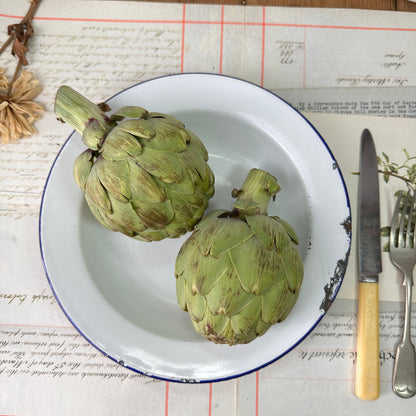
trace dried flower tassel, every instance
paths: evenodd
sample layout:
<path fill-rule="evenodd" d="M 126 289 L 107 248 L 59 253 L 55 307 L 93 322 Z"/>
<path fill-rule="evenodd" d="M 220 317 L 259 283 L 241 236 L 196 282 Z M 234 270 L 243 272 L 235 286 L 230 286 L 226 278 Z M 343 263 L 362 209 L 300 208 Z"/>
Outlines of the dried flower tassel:
<path fill-rule="evenodd" d="M 44 111 L 43 107 L 33 101 L 43 88 L 39 85 L 39 81 L 34 79 L 33 73 L 23 70 L 18 78 L 13 83 L 9 93 L 8 91 L 9 85 L 7 78 L 4 74 L 4 68 L 0 68 L 0 141 L 3 143 L 8 143 L 23 137 L 28 137 L 37 132 L 33 125 L 35 120 L 39 119 Z"/>

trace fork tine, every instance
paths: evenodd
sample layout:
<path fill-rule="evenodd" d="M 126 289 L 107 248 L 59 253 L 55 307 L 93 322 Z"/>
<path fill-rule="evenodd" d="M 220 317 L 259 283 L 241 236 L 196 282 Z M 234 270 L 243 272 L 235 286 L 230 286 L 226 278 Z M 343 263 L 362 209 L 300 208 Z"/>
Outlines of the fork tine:
<path fill-rule="evenodd" d="M 400 225 L 404 216 L 399 215 L 401 214 L 400 206 L 401 207 L 404 198 L 404 194 L 400 193 L 397 198 L 392 217 L 391 221 L 390 242 L 390 246 L 395 247 L 400 247 L 401 243 L 401 230 Z"/>
<path fill-rule="evenodd" d="M 406 247 L 405 226 L 409 224 L 404 221 L 406 220 L 406 216 L 408 209 L 410 201 L 410 197 L 411 195 L 410 190 L 409 190 L 406 196 L 402 209 L 402 213 L 400 221 L 398 240 L 398 246 L 401 247 Z"/>
<path fill-rule="evenodd" d="M 411 247 L 415 247 L 415 234 L 413 224 L 414 226 L 413 217 L 416 200 L 416 193 L 415 193 L 412 198 L 410 205 L 407 222 L 406 237 L 406 246 L 410 248 Z M 410 194 L 410 189 L 409 192 Z"/>
<path fill-rule="evenodd" d="M 403 195 L 400 193 L 397 197 L 395 206 L 392 217 L 391 224 L 390 239 L 389 243 L 391 247 L 397 247 L 399 226 L 400 224 L 399 218 L 400 214 L 400 207 Z"/>

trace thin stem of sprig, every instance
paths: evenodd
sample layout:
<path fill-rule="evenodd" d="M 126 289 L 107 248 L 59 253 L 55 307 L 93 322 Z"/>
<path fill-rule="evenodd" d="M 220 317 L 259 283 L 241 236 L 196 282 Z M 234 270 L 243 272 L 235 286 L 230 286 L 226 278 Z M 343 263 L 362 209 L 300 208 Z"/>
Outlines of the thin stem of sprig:
<path fill-rule="evenodd" d="M 413 182 L 411 181 L 404 176 L 402 175 L 396 174 L 392 172 L 383 170 L 378 170 L 378 173 L 389 176 L 394 177 L 401 180 L 405 182 L 408 187 L 412 189 L 415 189 L 415 184 L 411 183 Z"/>
<path fill-rule="evenodd" d="M 9 84 L 9 85 L 6 96 L 9 97 L 10 97 L 13 87 L 13 85 L 17 78 L 22 66 L 22 63 L 20 59 L 19 59 L 16 66 L 13 76 Z M 28 37 L 23 44 L 26 46 L 28 39 Z"/>
<path fill-rule="evenodd" d="M 40 4 L 41 0 L 30 0 L 30 6 L 26 14 L 18 25 L 26 31 L 24 37 L 23 46 L 26 47 L 29 39 L 33 32 L 28 30 L 29 26 L 31 29 L 31 24 L 37 10 Z M 10 96 L 14 83 L 18 76 L 22 66 L 24 65 L 21 58 L 19 58 L 11 81 L 9 84 L 9 86 L 6 97 Z M 16 30 L 11 30 L 9 36 L 0 48 L 0 55 L 5 51 L 7 47 L 17 39 L 17 35 Z M 27 62 L 24 63 L 27 64 Z"/>

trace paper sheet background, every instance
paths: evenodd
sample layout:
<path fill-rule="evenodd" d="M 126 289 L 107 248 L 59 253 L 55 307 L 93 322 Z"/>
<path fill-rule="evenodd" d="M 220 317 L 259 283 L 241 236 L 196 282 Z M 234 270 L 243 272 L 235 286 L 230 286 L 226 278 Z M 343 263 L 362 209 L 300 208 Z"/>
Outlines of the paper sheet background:
<path fill-rule="evenodd" d="M 122 414 L 147 414 L 275 415 L 277 398 L 288 414 L 329 414 L 355 411 L 360 414 L 391 414 L 392 408 L 404 412 L 412 408 L 412 401 L 403 401 L 394 396 L 389 386 L 393 347 L 398 338 L 401 323 L 398 311 L 388 312 L 384 319 L 394 324 L 385 326 L 383 371 L 381 400 L 372 404 L 360 402 L 353 394 L 355 333 L 355 303 L 349 299 L 339 315 L 333 308 L 314 334 L 324 334 L 311 337 L 277 363 L 243 378 L 211 385 L 189 386 L 143 378 L 118 366 L 96 352 L 71 326 L 55 302 L 44 275 L 39 254 L 37 236 L 39 206 L 45 180 L 55 156 L 71 131 L 70 127 L 56 122 L 53 112 L 53 99 L 58 86 L 66 82 L 98 102 L 138 82 L 164 74 L 191 71 L 215 72 L 240 77 L 273 90 L 284 88 L 394 87 L 402 88 L 416 85 L 415 42 L 416 22 L 412 14 L 342 10 L 328 10 L 170 4 L 71 0 L 64 2 L 43 0 L 35 21 L 36 36 L 30 46 L 29 67 L 41 81 L 44 90 L 39 100 L 48 110 L 36 126 L 40 133 L 15 144 L 1 145 L 0 156 L 0 413 L 9 415 Z M 356 178 L 348 173 L 358 167 L 358 140 L 362 127 L 372 128 L 378 150 L 401 151 L 395 140 L 408 144 L 408 151 L 415 149 L 411 135 L 415 126 L 410 121 L 373 118 L 358 118 L 307 114 L 329 144 L 342 167 L 351 197 L 355 196 Z M 5 28 L 26 12 L 26 2 L 6 0 L 0 11 L 0 26 Z M 402 296 L 395 277 L 385 268 L 381 285 L 382 299 L 397 300 Z M 354 250 L 339 298 L 354 299 L 355 287 Z M 386 221 L 391 213 L 390 188 L 382 187 L 383 217 Z M 0 64 L 9 68 L 14 67 L 13 59 L 3 55 Z M 308 361 L 303 358 L 310 351 L 321 352 Z M 338 323 L 350 325 L 346 335 L 345 327 L 333 327 Z M 330 357 L 338 351 L 345 352 L 335 360 Z"/>

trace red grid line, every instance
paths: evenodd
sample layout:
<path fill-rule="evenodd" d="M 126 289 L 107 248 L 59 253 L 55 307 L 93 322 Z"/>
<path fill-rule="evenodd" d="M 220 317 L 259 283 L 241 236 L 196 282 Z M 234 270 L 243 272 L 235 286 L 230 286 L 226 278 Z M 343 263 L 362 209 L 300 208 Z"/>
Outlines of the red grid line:
<path fill-rule="evenodd" d="M 168 404 L 169 400 L 169 383 L 170 382 L 166 381 L 165 394 L 165 416 L 168 416 L 169 410 Z"/>
<path fill-rule="evenodd" d="M 262 42 L 261 61 L 261 85 L 263 88 L 264 84 L 264 77 L 265 59 L 265 28 L 266 30 L 265 19 L 266 9 L 264 6 L 262 12 Z"/>
<path fill-rule="evenodd" d="M 12 323 L 0 323 L 0 326 L 22 327 L 44 328 L 50 328 L 69 329 L 76 329 L 72 326 L 67 326 L 47 325 L 40 325 L 30 324 Z"/>
<path fill-rule="evenodd" d="M 212 383 L 210 383 L 209 386 L 209 408 L 208 415 L 211 416 L 212 416 Z"/>
<path fill-rule="evenodd" d="M 262 22 L 241 22 L 221 20 L 219 21 L 187 20 L 185 24 L 197 24 L 220 25 L 247 25 L 281 27 L 304 28 L 329 29 L 352 30 L 379 31 L 391 31 L 416 32 L 416 28 L 408 28 L 372 26 L 367 26 L 327 25 L 288 23 Z M 183 19 L 175 20 L 176 19 L 169 20 L 149 19 L 151 20 L 141 19 L 105 19 L 61 17 L 51 16 L 53 17 L 39 16 L 35 16 L 33 20 L 56 21 L 68 21 L 89 22 L 112 23 L 137 23 L 180 24 L 184 23 Z M 0 17 L 16 19 L 22 19 L 23 16 L 4 14 L 0 14 Z"/>
<path fill-rule="evenodd" d="M 224 31 L 224 7 L 222 4 L 221 13 L 221 18 L 220 37 L 220 59 L 219 70 L 219 74 L 222 74 L 223 60 L 223 51 Z"/>
<path fill-rule="evenodd" d="M 259 371 L 260 370 L 256 371 L 256 383 L 255 400 L 255 415 L 258 416 L 259 416 Z"/>
<path fill-rule="evenodd" d="M 303 84 L 303 88 L 306 88 L 306 32 L 307 32 L 305 27 L 304 30 L 304 45 L 305 45 L 303 49 Z"/>
<path fill-rule="evenodd" d="M 184 2 L 183 6 L 182 27 L 182 35 L 181 54 L 181 61 L 180 72 L 183 73 L 184 71 L 184 65 L 185 45 L 185 37 L 186 17 L 186 5 Z"/>

